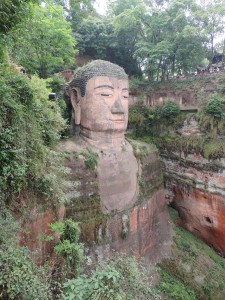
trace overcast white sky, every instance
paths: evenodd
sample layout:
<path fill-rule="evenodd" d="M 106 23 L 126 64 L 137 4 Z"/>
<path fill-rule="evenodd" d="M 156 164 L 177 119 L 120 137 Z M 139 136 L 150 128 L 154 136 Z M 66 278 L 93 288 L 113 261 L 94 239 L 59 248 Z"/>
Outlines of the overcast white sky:
<path fill-rule="evenodd" d="M 95 0 L 94 8 L 95 7 L 97 11 L 97 12 L 101 14 L 105 14 L 106 10 L 106 5 L 107 7 L 106 3 L 107 5 L 107 0 Z"/>

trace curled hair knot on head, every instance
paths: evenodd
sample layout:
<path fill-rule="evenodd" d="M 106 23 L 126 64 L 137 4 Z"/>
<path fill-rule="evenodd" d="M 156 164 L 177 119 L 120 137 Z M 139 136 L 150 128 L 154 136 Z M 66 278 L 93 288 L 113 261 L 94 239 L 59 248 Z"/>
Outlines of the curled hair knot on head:
<path fill-rule="evenodd" d="M 78 69 L 73 80 L 70 82 L 70 86 L 73 90 L 73 88 L 78 88 L 80 89 L 81 97 L 84 97 L 87 83 L 92 77 L 97 76 L 104 76 L 111 77 L 119 79 L 128 79 L 128 77 L 123 68 L 117 65 L 107 61 L 101 60 L 96 60 Z"/>

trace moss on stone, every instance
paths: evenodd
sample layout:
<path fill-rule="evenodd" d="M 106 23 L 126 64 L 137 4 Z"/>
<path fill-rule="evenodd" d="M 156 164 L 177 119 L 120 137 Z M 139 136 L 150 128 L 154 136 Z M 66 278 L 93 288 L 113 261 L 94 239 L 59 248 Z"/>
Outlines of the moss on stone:
<path fill-rule="evenodd" d="M 159 159 L 157 148 L 152 144 L 148 144 L 145 142 L 138 140 L 134 140 L 128 139 L 133 148 L 134 154 L 138 162 L 139 166 L 139 173 L 137 179 L 139 186 L 139 193 L 138 198 L 136 204 L 144 202 L 148 198 L 163 187 L 163 177 L 161 167 L 161 163 Z"/>
<path fill-rule="evenodd" d="M 173 180 L 177 182 L 179 186 L 182 186 L 186 188 L 191 189 L 196 187 L 196 180 L 193 178 L 188 177 L 183 174 L 178 174 L 175 172 L 169 171 L 165 171 L 164 174 L 164 180 L 168 180 L 169 181 Z"/>
<path fill-rule="evenodd" d="M 225 285 L 224 281 L 225 271 L 225 263 L 223 258 L 217 255 L 215 251 L 193 236 L 192 234 L 176 225 L 178 217 L 178 213 L 170 207 L 169 210 L 174 231 L 171 258 L 162 261 L 159 266 L 159 271 L 161 278 L 157 288 L 163 293 L 163 299 L 169 299 L 174 298 L 182 300 L 187 299 L 202 299 L 207 300 L 224 299 L 225 295 Z"/>
<path fill-rule="evenodd" d="M 140 161 L 143 157 L 147 156 L 148 153 L 147 148 L 144 144 L 144 147 L 143 145 L 141 146 L 133 142 L 131 143 L 133 150 L 134 154 L 137 160 L 139 160 L 140 158 Z"/>
<path fill-rule="evenodd" d="M 167 133 L 157 138 L 155 138 L 155 142 L 158 148 L 161 155 L 166 155 L 167 152 L 169 156 L 173 156 L 174 153 L 179 153 L 181 158 L 181 154 L 184 154 L 186 156 L 194 153 L 201 154 L 203 158 L 210 160 L 216 160 L 225 157 L 225 143 L 221 139 L 217 138 L 212 138 L 201 136 L 191 135 L 185 136 L 174 133 Z"/>

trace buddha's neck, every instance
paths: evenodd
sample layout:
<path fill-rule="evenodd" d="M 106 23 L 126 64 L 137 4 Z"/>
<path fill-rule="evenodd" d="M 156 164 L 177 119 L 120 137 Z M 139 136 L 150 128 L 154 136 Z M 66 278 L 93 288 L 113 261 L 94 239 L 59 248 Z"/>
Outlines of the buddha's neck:
<path fill-rule="evenodd" d="M 124 136 L 124 132 L 96 132 L 88 130 L 85 128 L 81 128 L 80 133 L 81 138 L 86 141 L 86 142 L 92 146 L 102 150 L 111 149 L 119 149 L 123 146 L 125 141 Z"/>

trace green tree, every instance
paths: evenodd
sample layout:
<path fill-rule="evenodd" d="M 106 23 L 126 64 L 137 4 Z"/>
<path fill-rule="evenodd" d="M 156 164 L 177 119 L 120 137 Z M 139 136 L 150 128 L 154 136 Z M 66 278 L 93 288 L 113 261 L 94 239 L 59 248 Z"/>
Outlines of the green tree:
<path fill-rule="evenodd" d="M 223 33 L 224 23 L 225 8 L 223 0 L 209 0 L 207 1 L 201 0 L 197 10 L 195 11 L 196 21 L 196 25 L 198 25 L 208 38 L 208 47 L 210 50 L 208 57 L 208 59 L 209 59 L 211 63 L 216 50 L 216 44 L 215 42 L 217 37 Z"/>
<path fill-rule="evenodd" d="M 74 49 L 75 41 L 72 37 L 70 23 L 64 19 L 63 7 L 56 5 L 51 5 L 44 7 L 35 7 L 33 16 L 28 20 L 30 21 L 24 23 L 17 29 L 10 33 L 7 39 L 7 41 L 9 52 L 14 61 L 22 65 L 31 73 L 38 73 L 41 78 L 46 78 L 51 74 L 69 66 L 73 63 L 75 51 Z"/>
<path fill-rule="evenodd" d="M 92 3 L 95 1 L 91 0 L 84 0 L 80 1 L 76 0 L 69 0 L 69 4 L 68 15 L 67 19 L 71 22 L 73 31 L 76 31 L 80 26 L 81 21 L 86 18 L 91 14 L 93 13 L 93 7 Z"/>
<path fill-rule="evenodd" d="M 141 21 L 143 16 L 145 15 L 145 6 L 137 0 L 127 0 L 123 1 L 109 1 L 109 14 L 113 21 L 113 26 L 115 34 L 117 47 L 117 52 L 114 59 L 115 62 L 122 66 L 129 75 L 140 76 L 142 75 L 140 64 L 137 57 L 134 55 L 136 46 L 140 35 L 144 35 L 142 23 Z"/>
<path fill-rule="evenodd" d="M 65 13 L 66 19 L 70 22 L 72 26 L 72 29 L 75 33 L 80 27 L 80 25 L 83 19 L 85 19 L 92 14 L 96 14 L 94 10 L 93 5 L 94 0 L 50 0 L 52 4 L 56 4 L 62 6 Z"/>
<path fill-rule="evenodd" d="M 195 28 L 193 13 L 196 8 L 195 2 L 183 0 L 181 1 L 171 0 L 164 9 L 158 7 L 158 5 L 149 7 L 148 14 L 145 15 L 143 21 L 145 35 L 142 35 L 137 44 L 135 55 L 137 55 L 143 63 L 144 68 L 146 75 L 150 78 L 156 76 L 157 80 L 160 78 L 164 80 L 170 75 L 176 73 L 186 72 L 196 67 L 201 60 L 205 57 L 204 36 L 200 34 L 198 28 Z"/>
<path fill-rule="evenodd" d="M 6 33 L 13 28 L 17 24 L 27 17 L 28 14 L 30 14 L 30 7 L 31 9 L 30 3 L 32 2 L 37 3 L 37 0 L 1 0 L 0 7 L 0 33 Z"/>
<path fill-rule="evenodd" d="M 27 17 L 31 12 L 31 7 L 30 3 L 33 2 L 34 4 L 37 0 L 1 0 L 0 7 L 0 63 L 4 61 L 5 59 L 5 48 L 4 35 L 6 34 L 19 23 L 23 20 L 27 18 Z"/>
<path fill-rule="evenodd" d="M 129 40 L 129 36 L 117 31 L 112 17 L 108 18 L 100 17 L 90 17 L 83 20 L 75 34 L 75 38 L 77 42 L 77 47 L 80 54 L 84 54 L 89 56 L 94 59 L 105 59 L 124 67 L 125 71 L 130 75 L 137 75 L 141 73 L 138 67 L 137 61 L 134 59 L 130 50 Z"/>
<path fill-rule="evenodd" d="M 102 18 L 92 17 L 83 20 L 79 27 L 79 28 L 75 34 L 75 36 L 77 43 L 77 47 L 80 53 L 80 54 L 84 54 L 89 56 L 95 59 L 104 59 L 108 60 L 112 59 L 112 53 L 115 46 L 115 37 L 112 26 L 111 22 Z"/>
<path fill-rule="evenodd" d="M 208 47 L 206 47 L 207 37 L 206 32 L 203 28 L 198 15 L 201 12 L 200 7 L 195 0 L 189 0 L 147 1 L 127 0 L 125 1 L 110 1 L 110 16 L 112 16 L 116 35 L 120 45 L 126 55 L 121 56 L 125 64 L 127 60 L 135 62 L 131 66 L 138 66 L 144 73 L 146 78 L 150 79 L 165 80 L 170 76 L 176 74 L 187 73 L 197 68 L 204 58 L 208 56 Z M 219 16 L 223 15 L 222 8 Z M 221 29 L 217 26 L 218 33 Z M 219 12 L 218 6 L 215 6 Z M 133 74 L 130 70 L 129 74 Z M 123 54 L 123 51 L 118 52 Z"/>
<path fill-rule="evenodd" d="M 170 42 L 172 46 L 172 51 L 171 64 L 170 68 L 172 72 L 176 71 L 176 73 L 187 72 L 198 66 L 199 62 L 202 61 L 206 54 L 206 49 L 203 44 L 206 42 L 205 35 L 201 33 L 198 27 L 196 29 L 194 12 L 196 11 L 197 7 L 195 0 L 190 1 L 184 0 L 180 1 L 172 0 L 168 8 L 167 13 L 170 19 L 169 22 L 169 30 L 167 30 Z"/>

